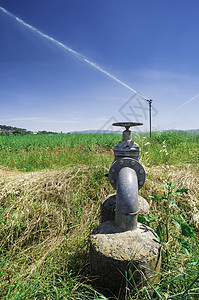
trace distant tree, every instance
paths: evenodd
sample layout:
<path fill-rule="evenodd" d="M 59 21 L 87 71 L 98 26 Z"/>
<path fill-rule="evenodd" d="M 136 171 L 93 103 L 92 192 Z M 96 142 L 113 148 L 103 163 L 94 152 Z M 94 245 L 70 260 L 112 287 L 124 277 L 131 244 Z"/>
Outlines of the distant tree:
<path fill-rule="evenodd" d="M 48 134 L 48 132 L 46 131 L 38 131 L 38 134 L 42 135 L 43 134 Z"/>
<path fill-rule="evenodd" d="M 17 135 L 21 134 L 19 135 L 24 135 L 26 132 L 26 130 L 21 128 L 16 128 L 13 132 L 13 134 Z"/>
<path fill-rule="evenodd" d="M 37 134 L 43 135 L 41 134 L 46 135 L 49 134 L 47 135 L 52 134 L 57 134 L 55 132 L 47 131 L 38 131 Z"/>
<path fill-rule="evenodd" d="M 34 134 L 33 133 L 32 131 L 25 130 L 27 129 L 20 128 L 4 125 L 0 125 L 0 135 L 8 135 L 12 134 L 17 135 Z M 39 131 L 38 134 L 57 134 L 54 132 L 48 131 L 50 132 L 44 131 Z"/>

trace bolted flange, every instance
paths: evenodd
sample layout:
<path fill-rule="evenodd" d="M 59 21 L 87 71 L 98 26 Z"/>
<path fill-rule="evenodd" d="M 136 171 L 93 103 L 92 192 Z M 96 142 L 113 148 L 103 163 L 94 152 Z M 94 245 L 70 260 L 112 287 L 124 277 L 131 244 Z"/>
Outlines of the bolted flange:
<path fill-rule="evenodd" d="M 121 168 L 126 167 L 128 167 L 132 169 L 136 172 L 138 180 L 138 189 L 142 188 L 143 184 L 144 186 L 145 178 L 145 171 L 141 164 L 136 160 L 132 158 L 124 157 L 113 162 L 113 163 L 110 168 L 109 173 L 109 180 L 114 189 L 117 189 L 116 185 L 117 181 L 117 175 Z"/>

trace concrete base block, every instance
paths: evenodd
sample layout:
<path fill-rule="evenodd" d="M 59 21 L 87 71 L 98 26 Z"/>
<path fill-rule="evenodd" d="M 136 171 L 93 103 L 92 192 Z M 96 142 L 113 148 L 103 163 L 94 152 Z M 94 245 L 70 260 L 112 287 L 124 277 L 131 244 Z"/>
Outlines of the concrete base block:
<path fill-rule="evenodd" d="M 115 220 L 115 216 L 116 200 L 116 194 L 111 194 L 113 195 L 109 195 L 102 203 L 101 208 L 101 216 L 102 222 L 108 221 L 111 220 Z M 149 212 L 149 205 L 147 201 L 142 196 L 138 196 L 138 204 L 139 214 L 148 214 Z"/>
<path fill-rule="evenodd" d="M 159 276 L 158 275 L 160 270 L 161 260 L 161 244 L 155 241 L 154 238 L 157 237 L 156 233 L 149 227 L 140 223 L 138 223 L 137 229 L 130 231 L 126 231 L 116 226 L 114 221 L 108 221 L 99 225 L 91 234 L 90 258 L 91 274 L 96 279 L 95 283 L 97 287 L 106 288 L 110 290 L 113 294 L 117 296 L 120 289 L 124 288 L 126 286 L 131 289 L 133 285 L 132 276 L 138 288 L 144 286 L 146 282 L 150 282 Z"/>

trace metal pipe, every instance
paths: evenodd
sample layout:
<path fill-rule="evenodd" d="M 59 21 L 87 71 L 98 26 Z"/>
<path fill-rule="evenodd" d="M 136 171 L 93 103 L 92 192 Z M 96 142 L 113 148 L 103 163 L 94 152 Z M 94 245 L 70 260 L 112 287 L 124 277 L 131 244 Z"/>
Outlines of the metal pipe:
<path fill-rule="evenodd" d="M 150 134 L 150 139 L 151 137 L 151 130 L 152 132 L 151 127 L 151 109 L 152 101 L 154 100 L 151 99 L 146 101 L 150 102 L 149 103 L 149 120 Z"/>
<path fill-rule="evenodd" d="M 134 169 L 128 167 L 124 167 L 119 170 L 117 178 L 117 185 L 116 208 L 115 219 L 117 226 L 122 228 L 125 230 L 132 230 L 137 228 L 138 201 L 138 182 L 137 175 Z"/>

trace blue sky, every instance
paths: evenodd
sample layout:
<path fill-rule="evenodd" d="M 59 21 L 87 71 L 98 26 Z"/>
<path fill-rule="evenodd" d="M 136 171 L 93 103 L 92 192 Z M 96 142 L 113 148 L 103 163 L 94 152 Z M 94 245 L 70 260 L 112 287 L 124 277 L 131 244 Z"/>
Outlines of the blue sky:
<path fill-rule="evenodd" d="M 81 55 L 76 55 L 28 28 L 0 9 L 0 99 L 1 106 L 0 115 L 0 124 L 15 126 L 35 130 L 47 130 L 68 132 L 73 130 L 108 129 L 113 121 L 125 121 L 130 120 L 144 123 L 143 130 L 148 130 L 148 102 L 142 98 L 153 100 L 152 125 L 154 130 L 177 129 L 194 129 L 199 128 L 198 116 L 199 108 L 199 1 L 195 0 L 150 0 L 33 0 L 0 0 L 0 6 L 36 29 L 72 49 Z M 89 64 L 83 58 L 93 62 L 106 71 L 140 93 L 142 97 Z"/>

